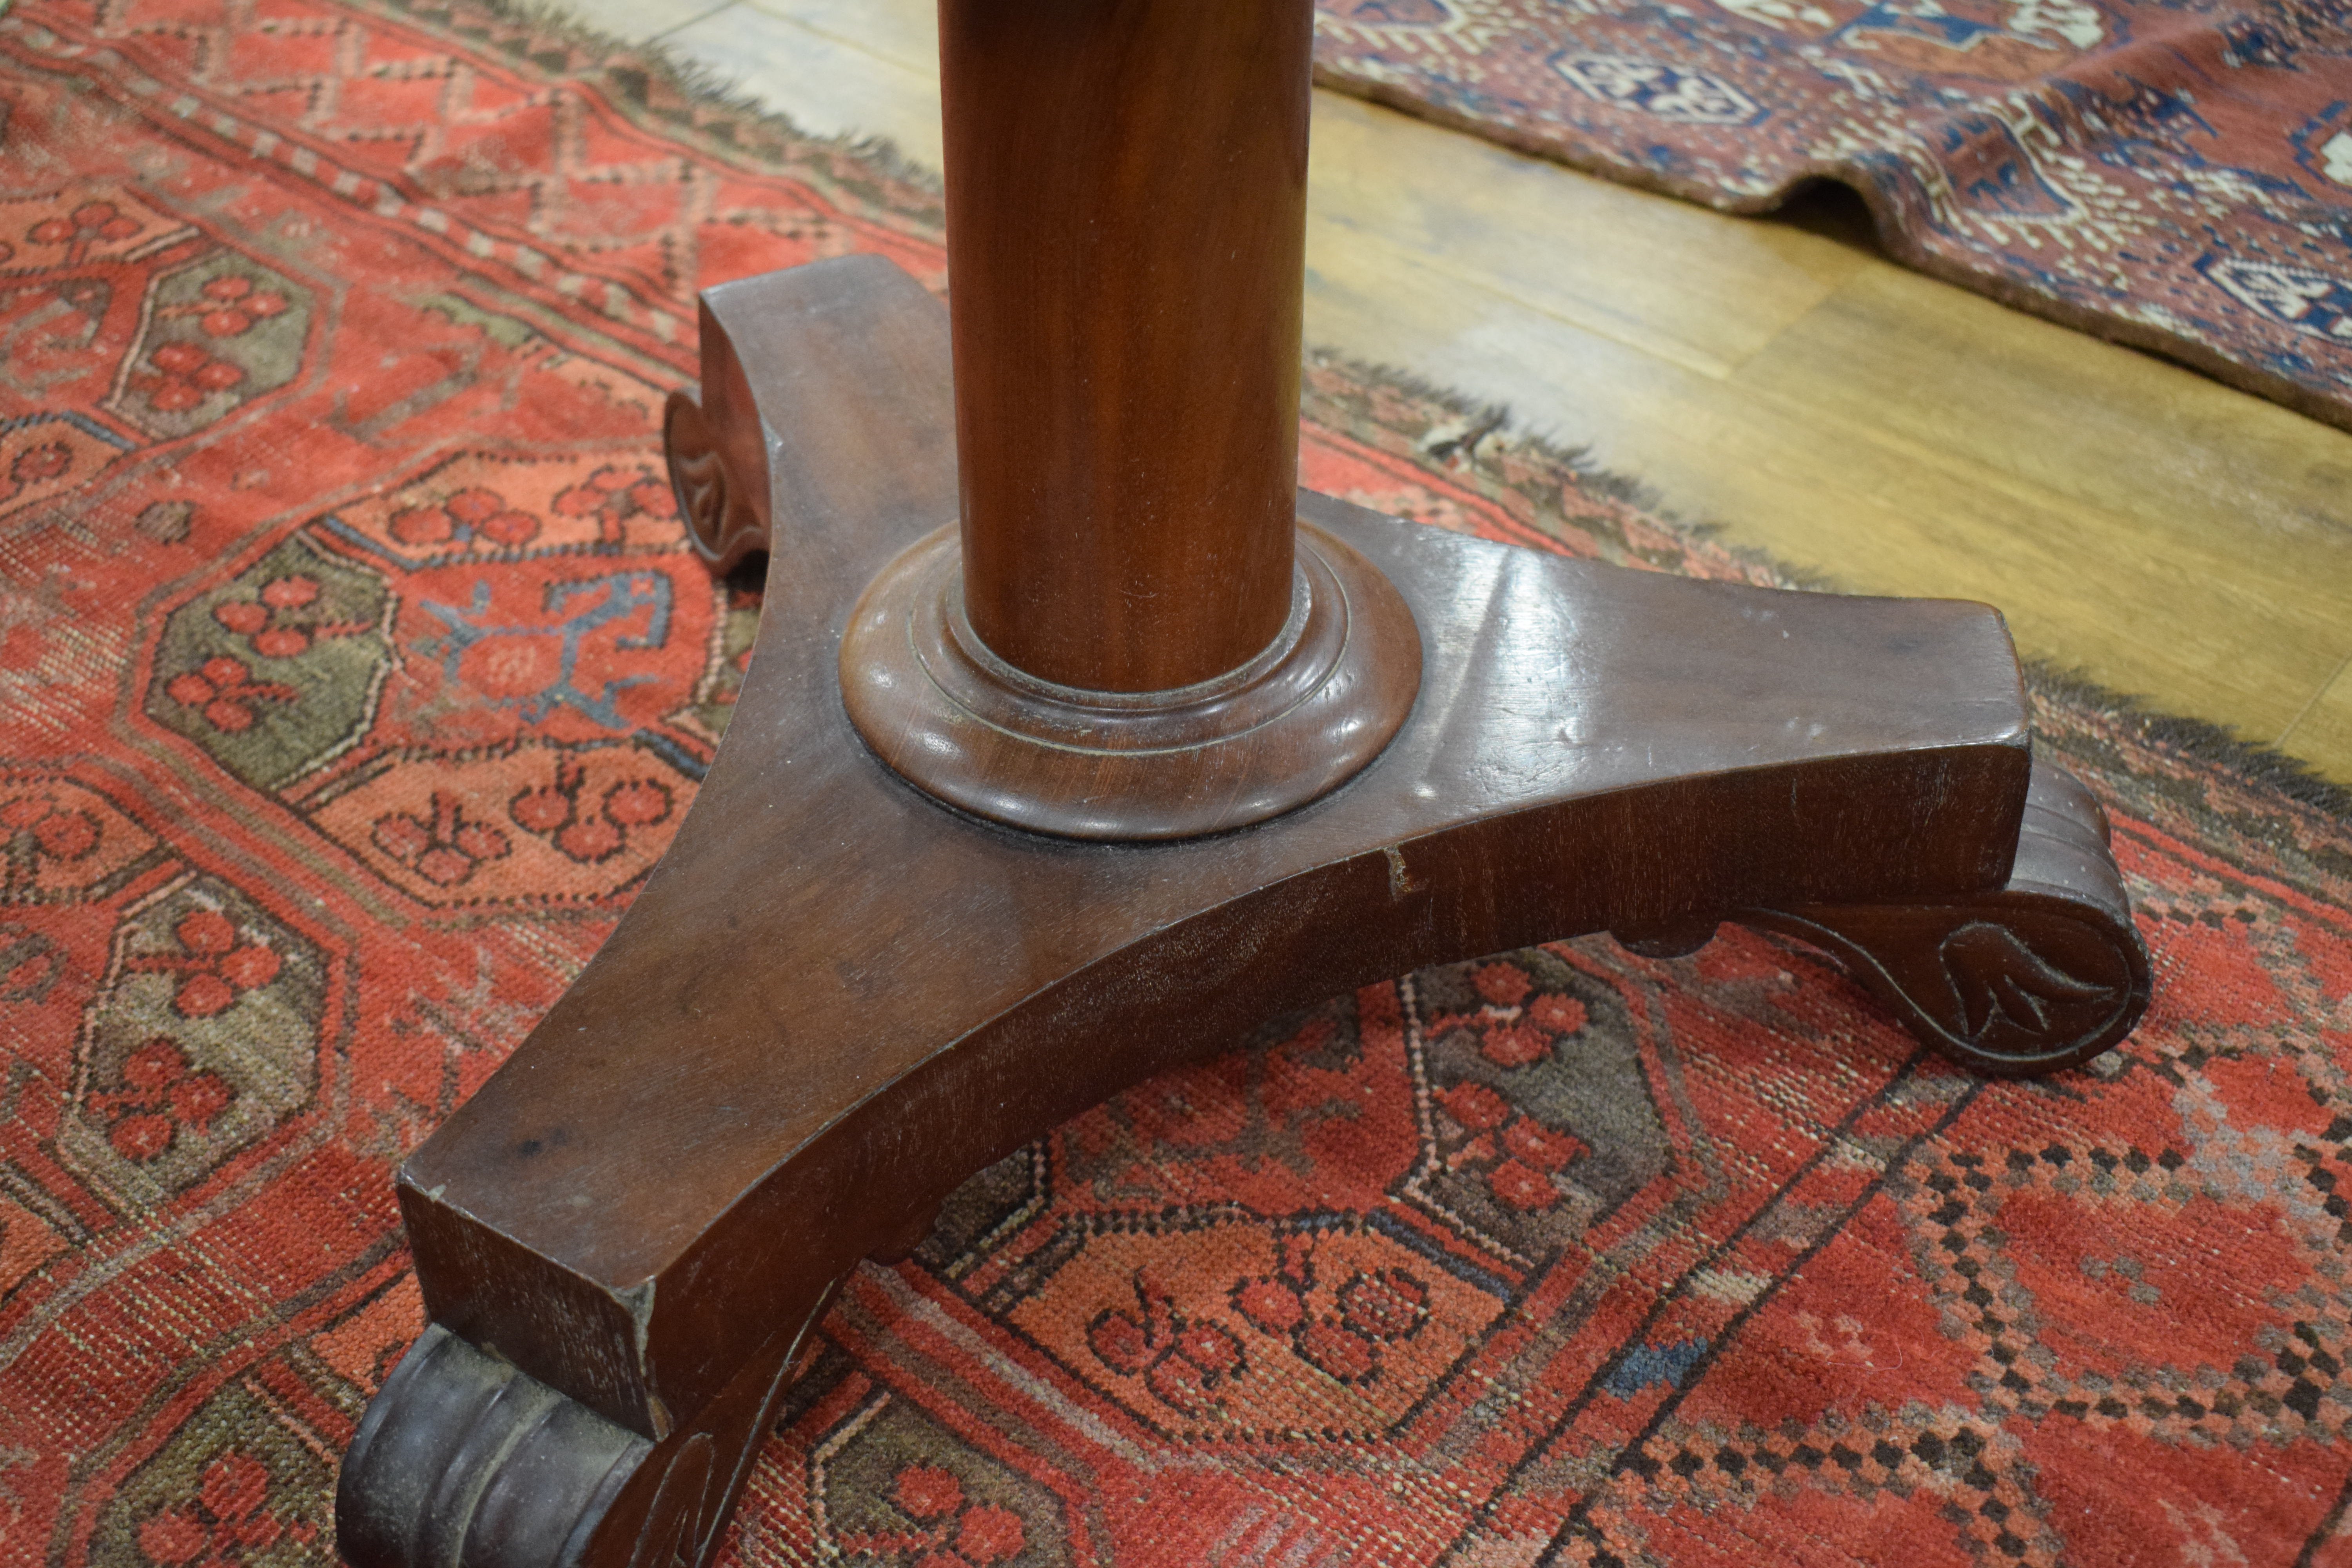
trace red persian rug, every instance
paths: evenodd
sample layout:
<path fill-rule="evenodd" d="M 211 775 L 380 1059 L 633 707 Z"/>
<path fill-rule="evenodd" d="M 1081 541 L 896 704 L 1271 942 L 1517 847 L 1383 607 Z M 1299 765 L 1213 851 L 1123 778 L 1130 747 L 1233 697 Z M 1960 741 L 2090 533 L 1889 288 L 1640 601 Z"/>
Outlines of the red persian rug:
<path fill-rule="evenodd" d="M 1898 259 L 2018 307 L 2176 358 L 2332 424 L 2352 429 L 2352 5 L 2331 0 L 1318 0 L 1318 79 L 1590 170 L 1735 212 L 1763 212 L 1817 177 L 1850 184 L 1874 208 L 1882 241 Z"/>
<path fill-rule="evenodd" d="M 364 1403 L 421 1326 L 390 1191 L 394 1164 L 501 1061 L 599 943 L 687 810 L 721 734 L 758 617 L 753 591 L 709 579 L 684 549 L 656 454 L 660 395 L 690 374 L 696 284 L 863 247 L 941 283 L 937 207 L 926 193 L 531 22 L 431 0 L 33 0 L 0 20 L 0 1563 L 201 1568 L 328 1561 L 334 1468 Z M 726 1547 L 732 1562 L 892 1568 L 1246 1564 L 2352 1563 L 2352 828 L 2148 723 L 2047 689 L 2041 737 L 2110 803 L 2159 982 L 2138 1037 L 2092 1070 L 2038 1084 L 1985 1083 L 1940 1065 L 1814 954 L 1743 931 L 1672 963 L 1587 940 L 1396 979 L 1268 1025 L 1252 1047 L 1106 1104 L 971 1181 L 912 1261 L 860 1272 L 824 1326 Z M 1771 579 L 1643 510 L 1636 495 L 1406 384 L 1316 361 L 1307 397 L 1306 478 L 1350 500 L 1500 539 L 1675 572 Z"/>

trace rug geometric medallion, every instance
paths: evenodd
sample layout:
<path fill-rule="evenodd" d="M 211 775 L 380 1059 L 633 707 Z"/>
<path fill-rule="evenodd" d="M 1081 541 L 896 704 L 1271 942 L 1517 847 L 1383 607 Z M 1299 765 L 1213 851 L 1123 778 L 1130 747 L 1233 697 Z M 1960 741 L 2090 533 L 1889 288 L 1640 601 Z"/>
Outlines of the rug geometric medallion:
<path fill-rule="evenodd" d="M 691 95 L 651 63 L 472 5 L 287 0 L 34 0 L 0 19 L 0 1534 L 5 1563 L 295 1564 L 330 1560 L 334 1471 L 361 1410 L 422 1326 L 390 1186 L 396 1163 L 502 1061 L 605 937 L 695 799 L 752 651 L 757 586 L 710 580 L 686 548 L 657 456 L 660 398 L 693 375 L 696 287 L 810 258 L 872 249 L 944 287 L 936 196 L 850 154 Z M 1592 938 L 1392 979 L 1267 1024 L 1247 1048 L 1120 1095 L 972 1179 L 908 1262 L 861 1268 L 824 1325 L 725 1547 L 729 1563 L 883 1564 L 2352 1563 L 2352 828 L 2152 722 L 2045 685 L 2038 738 L 2105 800 L 2158 978 L 2138 1035 L 2089 1069 L 2035 1083 L 1986 1083 L 1925 1054 L 1824 958 L 1732 928 L 1691 958 L 1654 962 Z M 1304 479 L 1356 503 L 1527 546 L 1728 580 L 1777 581 L 1559 454 L 1412 383 L 1316 356 L 1307 372 Z"/>
<path fill-rule="evenodd" d="M 2172 357 L 2342 428 L 2352 419 L 2352 27 L 2339 0 L 1694 0 L 1690 5 L 1618 0 L 1317 0 L 1317 79 L 1549 158 L 1737 213 L 1772 209 L 1809 180 L 1837 179 L 1864 196 L 1887 251 L 1906 264 L 2030 311 Z"/>

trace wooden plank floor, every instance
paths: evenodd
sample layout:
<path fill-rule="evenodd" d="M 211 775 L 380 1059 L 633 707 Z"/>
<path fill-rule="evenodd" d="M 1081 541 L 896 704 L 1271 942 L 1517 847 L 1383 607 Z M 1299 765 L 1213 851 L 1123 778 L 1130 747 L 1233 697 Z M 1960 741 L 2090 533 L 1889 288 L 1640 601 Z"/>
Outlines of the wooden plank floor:
<path fill-rule="evenodd" d="M 1653 485 L 1670 509 L 1852 591 L 1984 598 L 2006 610 L 2021 647 L 2167 710 L 2209 720 L 2352 784 L 2352 437 L 2166 363 L 2024 315 L 1887 263 L 1873 249 L 1858 202 L 1820 199 L 1781 220 L 1741 220 L 1608 184 L 1335 94 L 1318 92 L 1311 174 L 1307 338 L 1509 405 L 1521 426 L 1591 449 L 1601 463 Z M 879 133 L 933 168 L 940 161 L 933 5 L 924 0 L 573 0 L 583 19 L 625 38 L 651 38 L 751 89 L 814 132 Z"/>

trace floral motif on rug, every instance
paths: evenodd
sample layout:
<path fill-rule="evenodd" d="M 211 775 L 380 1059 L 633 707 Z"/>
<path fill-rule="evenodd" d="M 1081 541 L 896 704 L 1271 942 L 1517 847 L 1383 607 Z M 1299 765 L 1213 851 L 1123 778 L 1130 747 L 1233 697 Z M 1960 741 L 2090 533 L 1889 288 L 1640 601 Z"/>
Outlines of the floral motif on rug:
<path fill-rule="evenodd" d="M 659 395 L 691 376 L 696 286 L 861 248 L 942 285 L 937 205 L 923 191 L 531 22 L 470 7 L 237 0 L 34 0 L 0 19 L 0 1536 L 8 1562 L 216 1566 L 325 1561 L 336 1464 L 361 1410 L 422 1325 L 390 1191 L 395 1163 L 500 1063 L 604 939 L 695 798 L 755 640 L 757 588 L 709 579 L 686 548 L 657 466 Z M 1393 979 L 1268 1024 L 1245 1050 L 1123 1094 L 971 1179 L 909 1261 L 860 1270 L 824 1325 L 750 1485 L 729 1562 L 887 1565 L 1886 1562 L 2346 1561 L 2352 1479 L 2352 832 L 2117 713 L 2052 690 L 2039 734 L 2106 799 L 2158 972 L 2158 1001 L 2136 1039 L 2091 1070 L 2037 1084 L 1979 1082 L 1927 1056 L 1819 955 L 1736 930 L 1686 960 L 1649 961 L 1592 938 Z M 1648 569 L 1770 584 L 1773 574 L 1657 517 L 1633 491 L 1412 385 L 1321 359 L 1308 364 L 1302 467 L 1316 488 L 1444 527 Z"/>
<path fill-rule="evenodd" d="M 1899 259 L 2016 306 L 2174 357 L 2332 424 L 2352 428 L 2352 37 L 2343 0 L 2234 5 L 2220 0 L 1317 0 L 1318 79 L 1577 166 L 1735 212 L 1763 212 L 1816 177 L 1848 183 L 1871 204 L 1884 241 Z"/>

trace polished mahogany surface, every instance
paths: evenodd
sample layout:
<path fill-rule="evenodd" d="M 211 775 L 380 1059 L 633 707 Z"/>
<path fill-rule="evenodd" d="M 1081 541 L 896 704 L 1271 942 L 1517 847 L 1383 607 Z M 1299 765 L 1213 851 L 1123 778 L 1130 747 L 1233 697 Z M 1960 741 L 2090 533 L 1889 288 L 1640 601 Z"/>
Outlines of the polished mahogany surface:
<path fill-rule="evenodd" d="M 2113 1044 L 2145 1005 L 2147 963 L 2086 798 L 2031 763 L 2016 664 L 1999 615 L 1979 605 L 1832 597 L 1694 581 L 1536 554 L 1301 497 L 1298 514 L 1392 583 L 1417 625 L 1424 673 L 1412 713 L 1382 752 L 1339 790 L 1253 827 L 1172 843 L 1111 845 L 1016 831 L 951 809 L 909 785 L 860 744 L 840 700 L 837 640 L 874 576 L 956 515 L 946 323 L 937 303 L 884 261 L 851 258 L 713 289 L 709 356 L 736 356 L 762 437 L 751 444 L 706 427 L 698 528 L 725 520 L 746 485 L 766 483 L 772 553 L 761 640 L 724 747 L 672 849 L 605 947 L 509 1063 L 406 1163 L 399 1188 L 432 1329 L 373 1403 L 344 1468 L 339 1527 L 355 1565 L 699 1563 L 713 1547 L 787 1378 L 793 1349 L 859 1257 L 903 1248 L 964 1175 L 1149 1073 L 1233 1046 L 1268 1014 L 1420 965 L 1599 929 L 1687 945 L 1729 918 L 1801 929 L 1847 958 L 1926 1038 L 1989 1071 L 2047 1071 Z M 727 455 L 751 449 L 764 471 L 741 474 Z"/>
<path fill-rule="evenodd" d="M 978 637 L 1010 665 L 1060 686 L 1127 692 L 1192 686 L 1242 666 L 1272 642 L 1289 614 L 1309 97 L 1310 6 L 1305 0 L 943 0 L 940 9 L 947 199 L 966 605 Z"/>
<path fill-rule="evenodd" d="M 955 529 L 919 542 L 877 573 L 845 629 L 839 674 L 850 721 L 873 752 L 914 785 L 958 808 L 1028 831 L 1103 840 L 1155 840 L 1221 832 L 1282 815 L 1338 786 L 1381 752 L 1412 709 L 1421 672 L 1420 639 L 1403 599 L 1362 556 L 1332 538 L 1302 539 L 1294 524 L 1309 14 L 1307 0 L 946 0 L 941 17 L 956 423 L 961 454 Z M 730 416 L 677 404 L 671 423 L 698 450 Z M 740 367 L 726 354 L 708 382 L 731 402 Z M 693 506 L 725 541 L 744 537 L 744 523 Z M 702 486 L 709 459 L 696 458 L 681 486 Z M 705 343 L 728 331 L 706 310 Z"/>
<path fill-rule="evenodd" d="M 1638 928 L 1745 907 L 1965 891 L 2000 883 L 2015 842 L 2028 766 L 2022 700 L 2005 628 L 1984 606 L 1777 593 L 1568 562 L 1395 521 L 1309 496 L 1303 510 L 1396 582 L 1420 623 L 1427 673 L 1414 714 L 1375 765 L 1325 800 L 1243 833 L 1158 847 L 1089 846 L 998 829 L 943 809 L 878 766 L 850 732 L 833 684 L 832 644 L 871 574 L 953 511 L 956 467 L 940 429 L 946 332 L 938 307 L 886 262 L 856 258 L 761 279 L 763 321 L 801 322 L 787 361 L 810 372 L 761 404 L 794 473 L 824 476 L 774 538 L 762 637 L 720 757 L 671 851 L 612 940 L 514 1059 L 409 1163 L 402 1190 L 433 1316 L 533 1370 L 568 1363 L 572 1393 L 643 1431 L 707 1398 L 743 1348 L 741 1307 L 847 1263 L 982 1163 L 1160 1066 L 1226 1045 L 1265 1013 L 1420 964 L 1593 929 Z M 852 462 L 811 448 L 831 428 L 859 433 Z M 630 1115 L 608 1114 L 614 1083 L 629 1083 Z M 891 1028 L 873 1030 L 884 986 Z"/>

